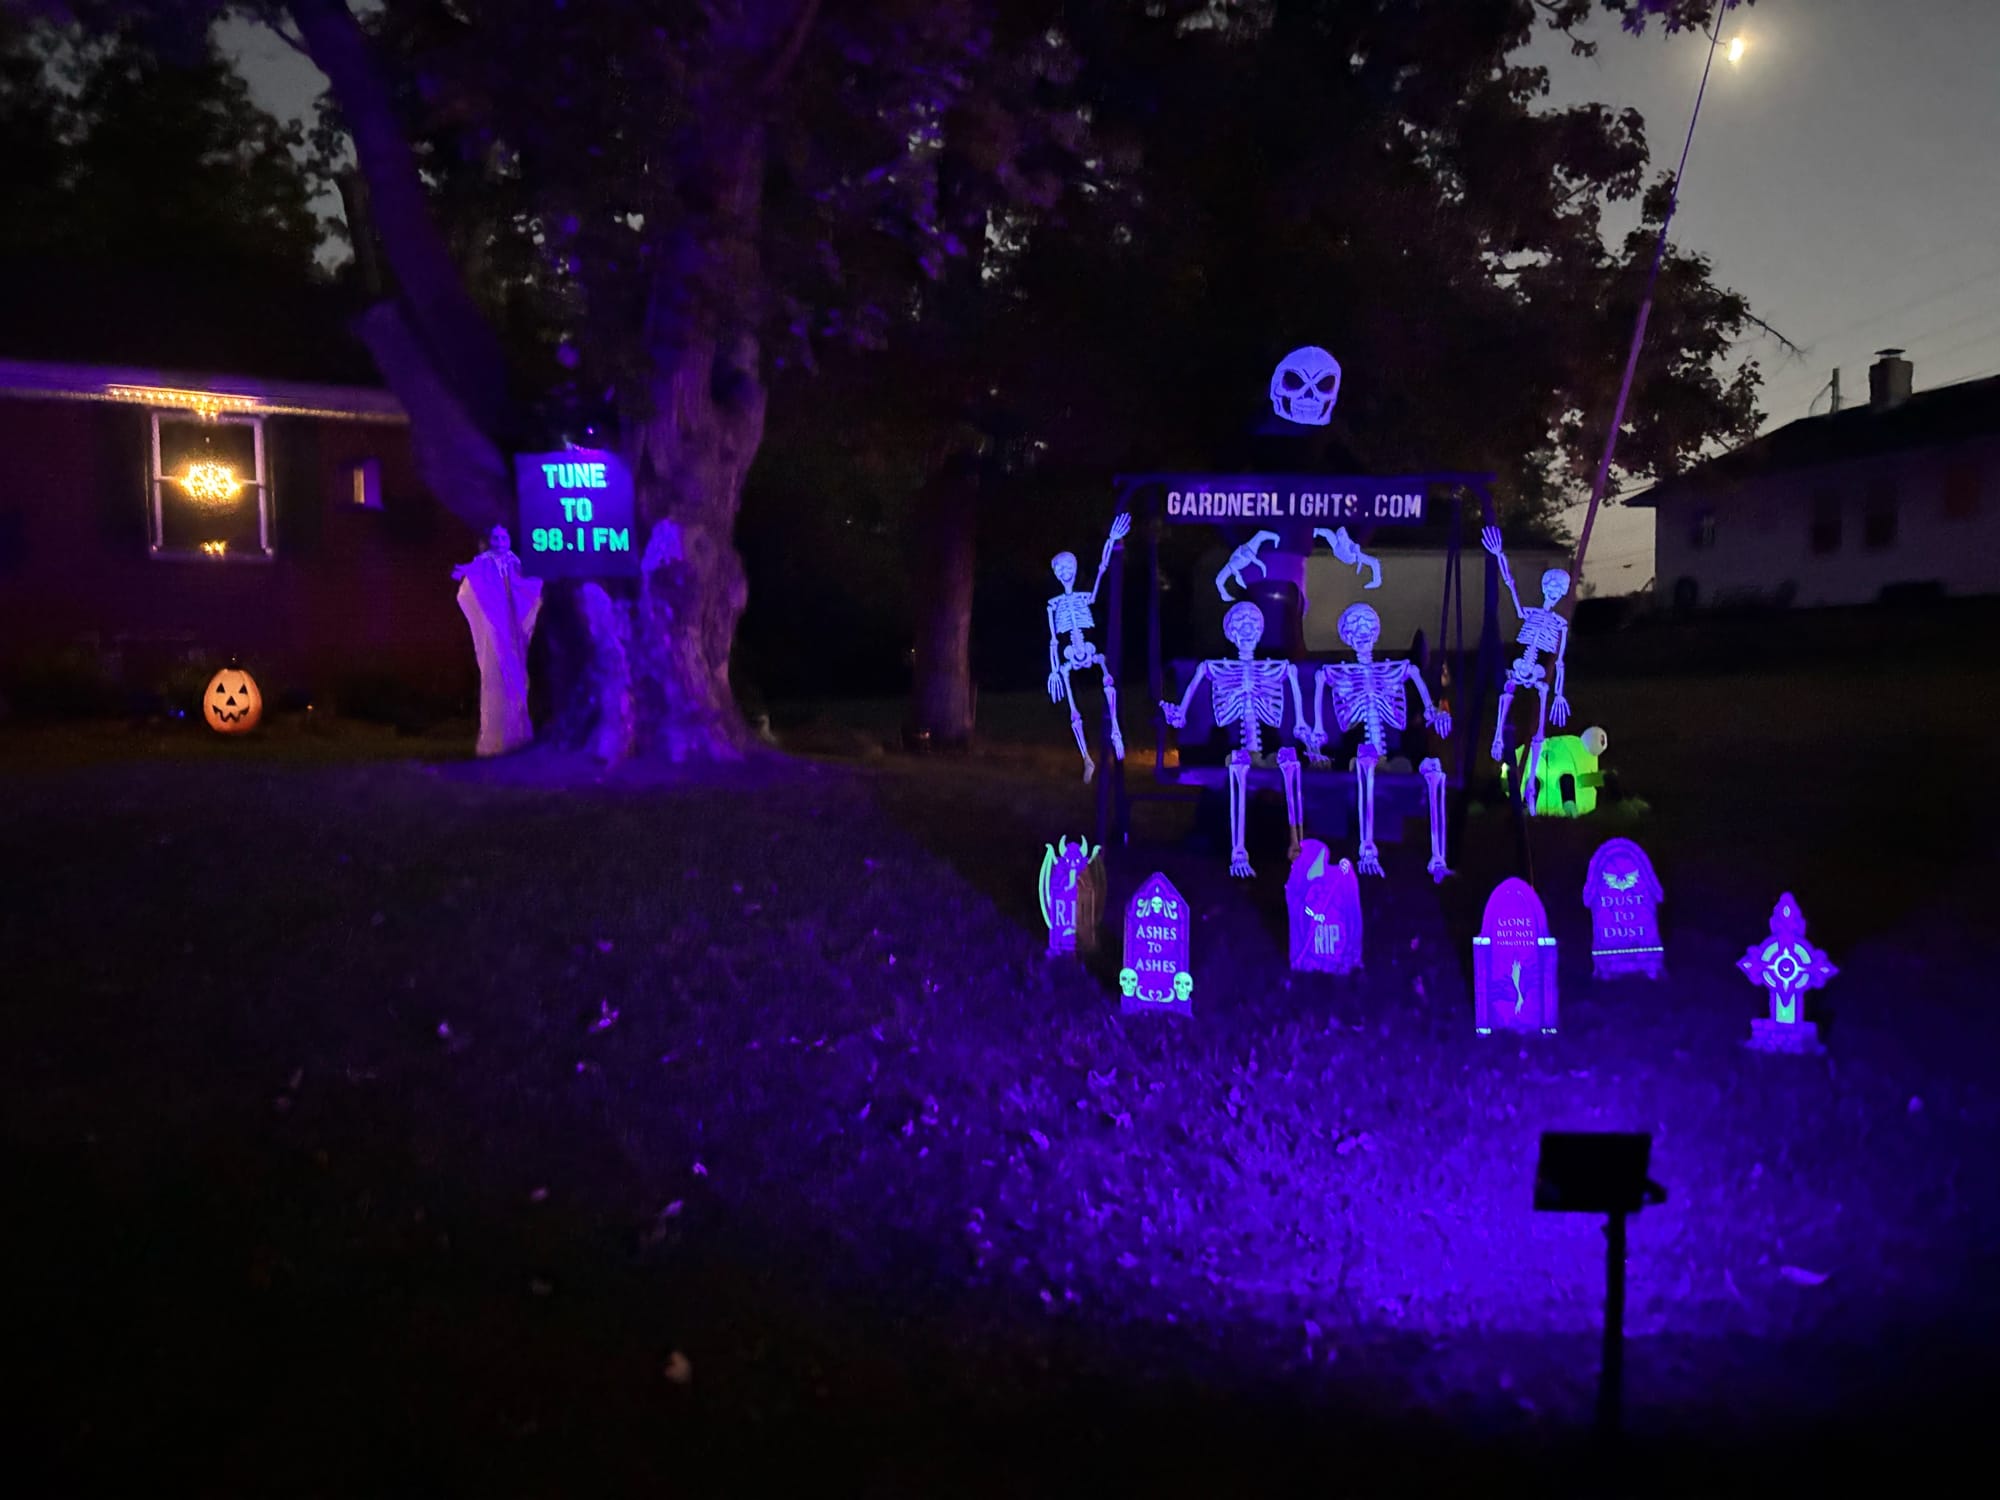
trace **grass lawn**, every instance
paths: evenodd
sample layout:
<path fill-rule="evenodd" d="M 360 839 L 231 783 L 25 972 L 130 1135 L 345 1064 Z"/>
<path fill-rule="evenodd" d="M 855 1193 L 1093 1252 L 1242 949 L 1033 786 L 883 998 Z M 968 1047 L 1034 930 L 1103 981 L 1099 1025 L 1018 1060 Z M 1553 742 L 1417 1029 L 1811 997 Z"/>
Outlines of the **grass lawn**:
<path fill-rule="evenodd" d="M 1598 1222 L 1529 1212 L 1536 1139 L 1544 1129 L 1646 1129 L 1669 1200 L 1631 1225 L 1627 1406 L 1637 1457 L 1620 1488 L 1713 1494 L 1817 1467 L 1970 1444 L 1996 1391 L 2000 1019 L 1992 1005 L 2000 816 L 1977 788 L 2000 743 L 1991 676 L 1866 674 L 1657 680 L 1577 692 L 1638 810 L 1533 828 L 1537 879 L 1562 946 L 1563 1034 L 1524 1040 L 1473 1035 L 1467 939 L 1513 848 L 1502 816 L 1474 814 L 1452 883 L 1431 887 L 1416 826 L 1365 890 L 1367 973 L 1352 980 L 1286 970 L 1281 835 L 1252 833 L 1257 879 L 1233 883 L 1178 806 L 1143 807 L 1131 848 L 1113 851 L 1105 951 L 1086 967 L 1046 962 L 1033 884 L 1043 842 L 1091 827 L 1060 710 L 988 704 L 1041 742 L 967 762 L 793 760 L 675 781 L 628 779 L 562 790 L 466 760 L 464 740 L 274 731 L 249 744 L 114 728 L 0 734 L 2 1100 L 14 1252 L 7 1340 L 34 1391 L 23 1457 L 36 1494 L 124 1482 L 162 1493 L 773 1493 L 777 1484 L 875 1496 L 1429 1491 L 1542 1470 L 1573 1481 L 1596 1373 L 1604 1246 Z M 1588 853 L 1614 830 L 1645 842 L 1667 888 L 1668 982 L 1591 983 L 1580 887 Z M 1808 1007 L 1826 1023 L 1826 1060 L 1761 1057 L 1739 1045 L 1763 1000 L 1733 967 L 1788 887 L 1842 972 Z M 1117 908 L 1153 868 L 1167 871 L 1195 907 L 1193 1022 L 1117 1014 Z"/>

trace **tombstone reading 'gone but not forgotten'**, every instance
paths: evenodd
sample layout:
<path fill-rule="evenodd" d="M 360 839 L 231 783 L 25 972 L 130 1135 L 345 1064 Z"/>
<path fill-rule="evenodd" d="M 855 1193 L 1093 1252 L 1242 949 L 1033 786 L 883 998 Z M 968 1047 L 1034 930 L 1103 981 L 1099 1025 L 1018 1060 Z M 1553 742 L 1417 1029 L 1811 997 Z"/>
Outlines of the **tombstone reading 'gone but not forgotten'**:
<path fill-rule="evenodd" d="M 1192 976 L 1189 964 L 1191 916 L 1186 902 L 1165 875 L 1156 873 L 1148 877 L 1128 904 L 1124 928 L 1124 966 L 1118 979 L 1123 997 L 1121 1009 L 1127 1013 L 1166 1011 L 1191 1015 Z"/>
<path fill-rule="evenodd" d="M 1555 1033 L 1558 1013 L 1556 940 L 1549 935 L 1545 909 L 1533 888 L 1520 878 L 1509 878 L 1494 890 L 1485 907 L 1480 934 L 1474 938 L 1475 1020 L 1480 1035 L 1498 1030 Z"/>

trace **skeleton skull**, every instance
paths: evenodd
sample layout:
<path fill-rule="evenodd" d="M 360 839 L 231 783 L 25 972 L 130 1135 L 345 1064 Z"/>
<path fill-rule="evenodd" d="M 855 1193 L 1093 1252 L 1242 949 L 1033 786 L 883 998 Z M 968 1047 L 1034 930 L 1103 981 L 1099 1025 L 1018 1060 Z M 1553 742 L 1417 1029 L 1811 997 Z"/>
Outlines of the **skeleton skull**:
<path fill-rule="evenodd" d="M 1378 613 L 1368 604 L 1357 603 L 1344 610 L 1339 618 L 1337 627 L 1339 639 L 1359 655 L 1367 655 L 1381 639 L 1381 625 Z"/>
<path fill-rule="evenodd" d="M 1065 551 L 1058 554 L 1052 559 L 1052 569 L 1057 579 L 1066 590 L 1073 585 L 1077 570 L 1077 559 L 1073 553 Z"/>
<path fill-rule="evenodd" d="M 496 525 L 489 531 L 488 542 L 489 550 L 497 552 L 505 552 L 511 549 L 511 538 L 506 526 Z"/>
<path fill-rule="evenodd" d="M 1190 1002 L 1193 985 L 1192 974 L 1184 970 L 1175 974 L 1173 982 L 1173 992 L 1176 1001 L 1184 1004 Z"/>
<path fill-rule="evenodd" d="M 1264 632 L 1265 626 L 1262 612 L 1256 604 L 1245 602 L 1234 605 L 1225 616 L 1223 627 L 1225 638 L 1246 656 L 1254 652 Z"/>
<path fill-rule="evenodd" d="M 1300 425 L 1328 425 L 1338 394 L 1342 374 L 1339 363 L 1329 352 L 1316 346 L 1305 346 L 1291 352 L 1281 361 L 1272 378 L 1270 392 L 1273 409 L 1279 417 Z"/>
<path fill-rule="evenodd" d="M 1544 573 L 1541 582 L 1542 593 L 1545 607 L 1553 609 L 1568 593 L 1571 581 L 1569 572 L 1558 568 L 1551 568 Z"/>
<path fill-rule="evenodd" d="M 1134 969 L 1128 967 L 1120 970 L 1118 981 L 1122 995 L 1128 998 L 1135 996 L 1138 983 L 1138 977 Z"/>

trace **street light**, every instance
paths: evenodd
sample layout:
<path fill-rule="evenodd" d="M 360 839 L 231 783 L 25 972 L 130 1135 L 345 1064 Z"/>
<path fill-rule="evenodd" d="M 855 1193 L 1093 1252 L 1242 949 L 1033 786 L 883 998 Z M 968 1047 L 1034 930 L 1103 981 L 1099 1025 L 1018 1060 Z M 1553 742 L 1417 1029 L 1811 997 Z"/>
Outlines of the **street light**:
<path fill-rule="evenodd" d="M 1653 296 L 1666 251 L 1669 228 L 1677 204 L 1688 155 L 1715 55 L 1721 44 L 1720 21 L 1735 0 L 1719 0 L 1716 17 L 1717 29 L 1709 32 L 1710 46 L 1665 214 L 1661 225 L 1612 418 L 1571 570 L 1577 589 L 1575 597 L 1581 598 L 1584 560 L 1596 514 L 1601 505 L 1653 302 Z M 1730 64 L 1739 64 L 1749 42 L 1740 34 L 1730 40 L 1725 55 Z"/>

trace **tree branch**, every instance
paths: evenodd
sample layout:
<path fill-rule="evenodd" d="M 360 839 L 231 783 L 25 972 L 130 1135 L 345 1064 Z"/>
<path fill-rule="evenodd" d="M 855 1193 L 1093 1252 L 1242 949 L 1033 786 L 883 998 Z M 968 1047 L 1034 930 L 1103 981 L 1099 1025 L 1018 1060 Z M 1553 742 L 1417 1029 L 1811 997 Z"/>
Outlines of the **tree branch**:
<path fill-rule="evenodd" d="M 789 75 L 800 57 L 820 8 L 821 0 L 802 0 L 789 34 L 756 89 L 756 96 L 760 102 L 768 102 Z"/>
<path fill-rule="evenodd" d="M 384 256 L 396 279 L 413 330 L 453 397 L 481 430 L 498 437 L 504 430 L 507 411 L 505 351 L 474 302 L 433 216 L 414 152 L 396 111 L 390 88 L 370 49 L 370 42 L 344 0 L 287 0 L 291 18 L 312 61 L 326 75 L 353 142 Z"/>

